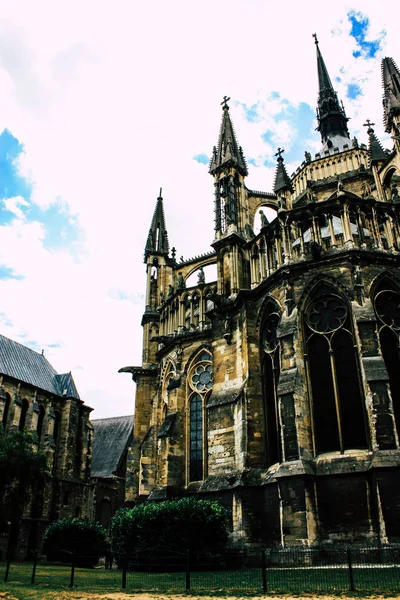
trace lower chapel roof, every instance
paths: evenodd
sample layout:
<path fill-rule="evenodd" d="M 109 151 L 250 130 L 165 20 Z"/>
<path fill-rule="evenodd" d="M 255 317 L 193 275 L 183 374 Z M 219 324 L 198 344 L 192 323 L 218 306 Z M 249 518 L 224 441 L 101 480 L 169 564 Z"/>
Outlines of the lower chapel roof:
<path fill-rule="evenodd" d="M 59 374 L 56 371 L 43 355 L 4 336 L 0 335 L 0 374 L 11 377 L 19 381 L 30 385 L 58 396 L 69 397 L 80 399 L 78 392 L 73 379 L 71 373 Z"/>
<path fill-rule="evenodd" d="M 93 450 L 91 472 L 91 477 L 110 478 L 115 475 L 124 457 L 124 455 L 130 443 L 133 431 L 133 415 L 91 420 L 94 429 Z"/>

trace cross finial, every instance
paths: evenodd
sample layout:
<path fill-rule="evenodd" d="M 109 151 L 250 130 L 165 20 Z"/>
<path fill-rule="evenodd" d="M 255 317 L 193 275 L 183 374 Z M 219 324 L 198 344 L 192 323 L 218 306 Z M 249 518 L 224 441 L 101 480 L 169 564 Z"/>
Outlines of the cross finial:
<path fill-rule="evenodd" d="M 275 154 L 276 157 L 278 157 L 278 161 L 281 160 L 283 160 L 282 155 L 285 150 L 279 147 L 278 146 L 277 152 Z"/>
<path fill-rule="evenodd" d="M 314 38 L 316 46 L 317 44 L 318 46 L 319 41 L 318 43 L 317 35 L 318 34 L 314 33 L 312 35 Z"/>
<path fill-rule="evenodd" d="M 226 94 L 223 98 L 223 102 L 222 100 L 221 104 L 223 107 L 224 110 L 226 108 L 229 109 L 229 107 L 227 103 L 230 99 L 230 97 L 227 97 Z"/>
<path fill-rule="evenodd" d="M 368 118 L 366 121 L 367 122 L 362 125 L 369 128 L 368 129 L 367 131 L 370 132 L 371 129 L 372 131 L 372 126 L 376 125 L 374 124 L 376 123 L 372 123 Z"/>

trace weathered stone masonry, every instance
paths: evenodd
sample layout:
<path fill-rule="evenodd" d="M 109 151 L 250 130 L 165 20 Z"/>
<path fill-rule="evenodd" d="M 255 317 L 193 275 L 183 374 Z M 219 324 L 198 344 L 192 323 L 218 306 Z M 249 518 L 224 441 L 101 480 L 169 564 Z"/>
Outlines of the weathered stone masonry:
<path fill-rule="evenodd" d="M 146 307 L 142 323 L 144 331 L 143 365 L 121 369 L 132 373 L 137 385 L 134 441 L 129 464 L 128 498 L 133 502 L 190 494 L 220 499 L 231 513 L 231 544 L 236 545 L 307 545 L 341 543 L 388 543 L 400 541 L 400 493 L 398 483 L 400 460 L 400 275 L 400 206 L 397 186 L 400 179 L 400 74 L 392 58 L 383 59 L 385 126 L 395 142 L 392 150 L 384 150 L 367 120 L 368 146 L 350 138 L 345 111 L 334 91 L 316 39 L 319 87 L 317 120 L 323 146 L 314 158 L 306 151 L 305 160 L 290 178 L 279 148 L 274 192 L 256 192 L 246 187 L 247 165 L 235 135 L 226 98 L 224 102 L 220 135 L 209 166 L 214 180 L 215 235 L 210 254 L 178 263 L 173 249 L 170 255 L 161 192 L 158 198 L 146 246 L 147 286 Z M 257 212 L 263 207 L 274 209 L 276 216 L 271 221 L 260 211 L 261 229 L 254 233 Z M 210 264 L 216 264 L 217 281 L 206 282 L 203 269 Z M 187 287 L 188 277 L 198 272 L 198 285 Z"/>

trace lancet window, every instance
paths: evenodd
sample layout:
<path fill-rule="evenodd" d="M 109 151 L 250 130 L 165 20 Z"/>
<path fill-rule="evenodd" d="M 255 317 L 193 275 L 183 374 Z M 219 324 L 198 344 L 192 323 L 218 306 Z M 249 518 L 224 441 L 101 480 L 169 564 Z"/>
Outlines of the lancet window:
<path fill-rule="evenodd" d="M 400 439 L 400 355 L 399 346 L 400 324 L 400 293 L 392 288 L 390 283 L 382 285 L 375 297 L 375 310 L 378 317 L 378 327 L 381 350 L 385 363 L 389 378 L 389 383 L 392 400 L 394 417 L 398 435 Z"/>
<path fill-rule="evenodd" d="M 324 285 L 318 290 L 306 308 L 304 319 L 305 323 L 306 363 L 309 385 L 309 394 L 312 417 L 313 443 L 315 454 L 339 450 L 342 454 L 347 448 L 367 448 L 366 418 L 364 402 L 359 372 L 359 364 L 351 322 L 348 303 L 332 286 Z"/>
<path fill-rule="evenodd" d="M 280 366 L 280 346 L 278 341 L 277 332 L 280 316 L 276 307 L 272 302 L 267 308 L 263 324 L 261 329 L 262 377 L 262 381 L 264 404 L 265 436 L 267 464 L 269 466 L 281 461 L 282 456 L 281 447 L 281 432 L 278 403 L 277 386 L 279 378 Z"/>
<path fill-rule="evenodd" d="M 211 391 L 213 382 L 212 367 L 212 358 L 210 353 L 206 350 L 202 350 L 193 361 L 188 373 L 188 459 L 188 482 L 201 481 L 205 475 L 205 460 L 206 446 L 205 441 L 206 437 L 205 426 L 205 407 L 206 401 Z"/>

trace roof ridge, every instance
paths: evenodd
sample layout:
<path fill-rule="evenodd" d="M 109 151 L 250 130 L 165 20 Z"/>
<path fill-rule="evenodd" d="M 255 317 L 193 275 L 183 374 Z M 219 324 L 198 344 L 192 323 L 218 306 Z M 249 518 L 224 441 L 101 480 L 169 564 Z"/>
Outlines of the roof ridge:
<path fill-rule="evenodd" d="M 130 415 L 124 415 L 108 417 L 99 418 L 95 419 L 91 419 L 91 423 L 93 423 L 95 421 L 102 421 L 114 419 L 129 418 L 133 418 L 134 416 L 134 414 Z"/>

